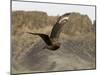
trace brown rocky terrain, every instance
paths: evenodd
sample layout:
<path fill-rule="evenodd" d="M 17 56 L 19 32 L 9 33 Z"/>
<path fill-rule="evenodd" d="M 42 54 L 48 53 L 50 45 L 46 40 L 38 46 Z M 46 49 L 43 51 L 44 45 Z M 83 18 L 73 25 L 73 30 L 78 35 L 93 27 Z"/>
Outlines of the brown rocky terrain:
<path fill-rule="evenodd" d="M 69 22 L 65 25 L 64 26 L 63 30 L 59 38 L 60 43 L 61 41 L 61 46 L 58 50 L 54 51 L 51 51 L 47 49 L 41 49 L 43 48 L 45 44 L 41 38 L 37 36 L 33 36 L 26 33 L 26 32 L 30 31 L 31 32 L 36 32 L 45 33 L 50 35 L 51 30 L 56 21 L 58 16 L 48 16 L 48 14 L 44 12 L 34 11 L 27 12 L 23 11 L 13 11 L 12 14 L 12 31 L 11 35 L 12 47 L 12 73 L 17 73 L 36 72 L 41 72 L 54 71 L 71 70 L 90 69 L 95 69 L 95 56 L 96 52 L 95 48 L 96 44 L 95 30 L 91 30 L 96 26 L 94 26 L 95 22 L 92 26 L 92 23 L 90 19 L 87 15 L 83 15 L 79 13 L 72 13 L 72 15 L 70 15 Z"/>

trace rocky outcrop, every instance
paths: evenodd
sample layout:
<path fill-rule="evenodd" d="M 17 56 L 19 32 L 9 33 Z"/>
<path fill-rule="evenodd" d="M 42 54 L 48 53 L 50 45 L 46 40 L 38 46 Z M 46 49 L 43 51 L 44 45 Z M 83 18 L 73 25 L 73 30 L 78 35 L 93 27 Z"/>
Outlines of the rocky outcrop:
<path fill-rule="evenodd" d="M 51 24 L 51 26 L 55 24 L 58 16 L 48 16 L 47 13 L 38 11 L 29 11 L 31 12 L 27 11 L 29 12 L 23 11 L 14 11 L 12 17 L 12 25 L 13 23 L 12 27 L 13 31 L 14 34 L 20 30 L 21 28 L 21 30 L 27 28 L 30 30 L 42 28 L 49 25 L 50 26 Z M 68 35 L 76 35 L 83 34 L 89 32 L 91 32 L 93 26 L 96 27 L 93 25 L 92 24 L 92 23 L 90 19 L 87 15 L 83 15 L 79 13 L 72 13 L 70 16 L 68 23 L 67 22 L 65 26 L 64 24 L 64 27 L 63 32 Z"/>
<path fill-rule="evenodd" d="M 92 24 L 91 20 L 90 19 L 87 15 L 83 15 L 79 13 L 72 13 L 70 16 L 68 23 L 67 22 L 65 26 L 64 24 L 65 28 L 64 26 L 65 30 L 64 28 L 64 33 L 70 35 L 77 35 L 86 33 L 91 32 Z"/>
<path fill-rule="evenodd" d="M 28 11 L 13 11 L 12 16 L 12 22 L 13 26 L 12 24 L 13 29 L 12 27 L 13 31 L 14 34 L 20 30 L 24 29 L 25 27 L 31 30 L 33 29 L 37 29 L 45 26 L 46 24 L 47 26 L 47 20 L 48 16 L 47 13 L 38 11 L 33 11 L 35 12 L 31 11 L 26 12 Z"/>

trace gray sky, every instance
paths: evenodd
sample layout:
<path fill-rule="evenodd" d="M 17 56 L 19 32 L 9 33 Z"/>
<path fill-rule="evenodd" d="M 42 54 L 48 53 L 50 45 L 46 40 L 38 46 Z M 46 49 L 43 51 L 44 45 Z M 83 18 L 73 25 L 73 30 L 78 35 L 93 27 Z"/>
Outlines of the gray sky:
<path fill-rule="evenodd" d="M 41 3 L 27 2 L 22 2 L 12 1 L 12 9 L 13 11 L 17 10 L 32 11 L 42 11 L 47 12 L 48 15 L 56 16 L 57 15 L 61 15 L 67 12 L 78 12 L 82 14 L 87 14 L 93 22 L 94 19 L 95 21 L 95 7 L 93 6 L 87 6 L 73 5 L 69 5 L 65 4 L 67 5 L 57 4 L 53 4 Z"/>

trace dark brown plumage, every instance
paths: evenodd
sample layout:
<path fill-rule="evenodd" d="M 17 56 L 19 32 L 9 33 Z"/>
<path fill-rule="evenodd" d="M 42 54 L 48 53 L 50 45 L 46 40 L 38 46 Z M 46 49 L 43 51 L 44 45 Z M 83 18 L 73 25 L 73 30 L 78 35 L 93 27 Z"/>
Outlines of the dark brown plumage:
<path fill-rule="evenodd" d="M 46 44 L 47 45 L 43 48 L 46 48 L 50 50 L 54 50 L 53 51 L 58 49 L 59 47 L 60 49 L 60 43 L 58 41 L 59 36 L 62 29 L 64 25 L 68 20 L 69 16 L 71 13 L 67 13 L 59 17 L 57 21 L 52 29 L 50 37 L 49 36 L 45 34 L 38 33 L 26 32 L 33 35 L 37 35 L 41 37 L 44 41 Z"/>

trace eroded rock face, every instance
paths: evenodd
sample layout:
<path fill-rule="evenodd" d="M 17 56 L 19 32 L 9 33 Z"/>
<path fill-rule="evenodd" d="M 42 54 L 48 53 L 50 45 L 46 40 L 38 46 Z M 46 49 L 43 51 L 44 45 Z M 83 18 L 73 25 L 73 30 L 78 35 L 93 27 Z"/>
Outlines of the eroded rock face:
<path fill-rule="evenodd" d="M 47 13 L 40 11 L 42 12 L 38 11 L 27 11 L 29 12 L 23 11 L 13 11 L 12 14 L 12 23 L 13 25 L 12 26 L 13 32 L 11 33 L 15 34 L 26 28 L 32 30 L 33 29 L 37 29 L 45 27 L 45 25 L 47 25 L 48 16 Z"/>
<path fill-rule="evenodd" d="M 68 23 L 65 23 L 67 24 L 63 26 L 65 26 L 64 29 L 65 27 L 64 32 L 65 34 L 74 35 L 82 34 L 86 33 L 91 32 L 92 24 L 91 20 L 90 19 L 87 15 L 83 15 L 79 13 L 72 13 L 70 16 Z"/>
<path fill-rule="evenodd" d="M 12 24 L 13 34 L 17 34 L 15 33 L 20 32 L 20 30 L 28 29 L 30 30 L 34 29 L 38 29 L 42 28 L 46 26 L 51 26 L 49 25 L 53 26 L 56 22 L 57 18 L 58 17 L 60 16 L 48 16 L 47 13 L 43 12 L 35 11 L 28 12 L 20 11 L 15 11 L 14 13 L 13 11 L 12 20 Z M 93 26 L 91 21 L 89 17 L 87 15 L 83 15 L 79 13 L 72 13 L 70 16 L 68 23 L 65 23 L 67 24 L 63 26 L 65 26 L 63 30 L 63 31 L 65 34 L 74 35 L 86 33 L 91 31 L 92 30 L 92 26 Z"/>

